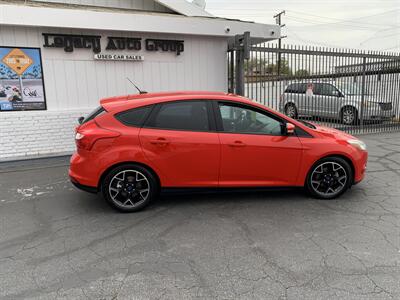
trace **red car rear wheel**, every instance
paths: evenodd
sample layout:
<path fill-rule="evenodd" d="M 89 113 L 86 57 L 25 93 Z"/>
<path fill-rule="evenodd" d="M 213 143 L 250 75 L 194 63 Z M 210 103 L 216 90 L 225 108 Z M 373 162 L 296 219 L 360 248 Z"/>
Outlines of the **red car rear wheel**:
<path fill-rule="evenodd" d="M 102 185 L 102 194 L 106 201 L 114 208 L 123 212 L 133 212 L 141 210 L 152 202 L 157 194 L 159 187 L 154 175 L 145 168 L 135 164 L 125 164 L 112 169 L 104 178 Z"/>

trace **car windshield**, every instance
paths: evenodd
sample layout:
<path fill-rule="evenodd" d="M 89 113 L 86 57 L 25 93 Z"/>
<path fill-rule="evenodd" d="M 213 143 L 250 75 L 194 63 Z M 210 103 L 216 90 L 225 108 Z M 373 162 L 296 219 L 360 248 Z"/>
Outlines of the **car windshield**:
<path fill-rule="evenodd" d="M 338 84 L 338 86 L 342 92 L 346 95 L 352 96 L 357 95 L 362 95 L 362 87 L 354 83 L 350 84 L 351 83 L 341 83 L 343 84 Z M 366 90 L 365 95 L 368 95 L 368 91 L 367 92 Z"/>

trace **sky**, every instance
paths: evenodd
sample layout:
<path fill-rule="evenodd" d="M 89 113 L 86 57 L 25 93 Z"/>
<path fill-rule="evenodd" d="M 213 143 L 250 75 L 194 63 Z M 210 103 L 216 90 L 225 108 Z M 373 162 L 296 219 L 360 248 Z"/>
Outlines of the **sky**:
<path fill-rule="evenodd" d="M 299 45 L 310 45 L 334 48 L 353 48 L 367 50 L 378 50 L 388 52 L 400 52 L 400 0 L 307 0 L 303 1 L 297 0 L 207 0 L 206 11 L 220 17 L 240 19 L 270 24 L 275 24 L 274 14 L 286 10 L 281 20 L 286 24 L 281 33 L 288 36 L 282 41 L 287 44 Z"/>

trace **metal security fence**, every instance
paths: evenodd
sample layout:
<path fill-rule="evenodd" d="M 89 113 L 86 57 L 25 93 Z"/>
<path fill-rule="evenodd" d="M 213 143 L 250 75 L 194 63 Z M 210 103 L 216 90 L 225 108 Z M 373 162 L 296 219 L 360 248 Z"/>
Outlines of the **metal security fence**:
<path fill-rule="evenodd" d="M 241 94 L 294 118 L 333 127 L 354 134 L 400 130 L 400 55 L 378 52 L 365 52 L 356 50 L 333 49 L 299 46 L 285 46 L 279 49 L 277 44 L 266 44 L 249 47 L 247 55 L 243 44 L 239 43 L 228 51 L 228 59 L 229 91 Z"/>

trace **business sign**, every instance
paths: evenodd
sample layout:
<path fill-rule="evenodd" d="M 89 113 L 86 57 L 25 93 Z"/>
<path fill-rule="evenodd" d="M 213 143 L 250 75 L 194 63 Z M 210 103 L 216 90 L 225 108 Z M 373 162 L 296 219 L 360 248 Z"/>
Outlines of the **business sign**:
<path fill-rule="evenodd" d="M 46 106 L 41 57 L 40 48 L 24 48 L 0 47 L 0 111 L 40 110 L 45 110 Z"/>
<path fill-rule="evenodd" d="M 179 56 L 184 50 L 184 41 L 180 40 L 156 39 L 145 39 L 143 43 L 142 38 L 120 37 L 116 37 L 108 36 L 105 50 L 109 51 L 112 50 L 116 50 L 139 51 L 143 49 L 150 52 L 167 52 L 174 53 Z M 93 35 L 82 35 L 60 34 L 43 33 L 44 41 L 43 47 L 48 48 L 61 48 L 66 52 L 72 52 L 76 49 L 90 49 L 96 54 L 100 53 L 102 49 L 101 44 L 101 36 Z"/>
<path fill-rule="evenodd" d="M 20 76 L 33 64 L 33 60 L 25 53 L 20 49 L 16 48 L 12 50 L 7 54 L 7 55 L 3 57 L 2 62 Z"/>
<path fill-rule="evenodd" d="M 95 54 L 94 57 L 95 60 L 103 60 L 110 61 L 108 60 L 117 61 L 142 61 L 144 60 L 144 56 L 138 55 L 117 54 L 108 54 L 98 53 L 100 54 Z"/>

